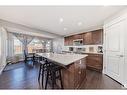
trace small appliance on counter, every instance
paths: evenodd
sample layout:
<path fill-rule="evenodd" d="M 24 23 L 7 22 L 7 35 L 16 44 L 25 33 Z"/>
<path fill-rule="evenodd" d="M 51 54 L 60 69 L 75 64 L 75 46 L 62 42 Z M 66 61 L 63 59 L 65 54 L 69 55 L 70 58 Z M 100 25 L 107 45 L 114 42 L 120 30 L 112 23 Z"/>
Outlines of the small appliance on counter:
<path fill-rule="evenodd" d="M 73 47 L 69 47 L 69 51 L 74 51 L 74 48 Z"/>
<path fill-rule="evenodd" d="M 98 53 L 103 53 L 103 47 L 102 46 L 98 46 Z"/>
<path fill-rule="evenodd" d="M 84 48 L 76 48 L 76 52 L 79 53 L 85 52 L 86 49 Z"/>

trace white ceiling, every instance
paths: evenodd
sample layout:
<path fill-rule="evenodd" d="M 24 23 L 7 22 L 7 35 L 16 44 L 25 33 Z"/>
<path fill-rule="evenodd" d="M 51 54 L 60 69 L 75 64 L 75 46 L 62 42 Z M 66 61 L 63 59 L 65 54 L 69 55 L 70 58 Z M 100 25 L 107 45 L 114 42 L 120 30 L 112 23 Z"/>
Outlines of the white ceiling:
<path fill-rule="evenodd" d="M 107 6 L 82 6 L 78 7 L 78 6 L 73 7 L 65 6 L 60 7 L 60 6 L 55 7 L 47 6 L 28 6 L 30 7 L 24 6 L 13 6 L 8 7 L 4 6 L 1 6 L 0 9 L 0 19 L 2 19 L 16 23 L 28 26 L 34 28 L 42 30 L 49 31 L 49 32 L 61 35 L 65 35 L 72 34 L 77 32 L 81 32 L 86 30 L 90 30 L 90 29 L 102 27 L 104 20 L 116 13 L 125 8 L 125 6 L 113 6 L 115 7 Z M 61 24 L 60 22 L 60 18 L 63 18 L 63 22 Z M 78 26 L 77 22 L 78 23 L 79 23 L 82 22 L 82 25 Z"/>

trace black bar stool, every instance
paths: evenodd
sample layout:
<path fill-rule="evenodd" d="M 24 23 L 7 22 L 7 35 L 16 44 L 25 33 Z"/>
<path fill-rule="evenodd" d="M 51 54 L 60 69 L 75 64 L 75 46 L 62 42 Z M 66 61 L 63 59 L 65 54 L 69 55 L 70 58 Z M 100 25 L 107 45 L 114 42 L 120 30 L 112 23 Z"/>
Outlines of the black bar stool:
<path fill-rule="evenodd" d="M 63 85 L 62 80 L 61 71 L 62 67 L 58 65 L 53 64 L 55 63 L 50 63 L 49 67 L 48 65 L 47 68 L 47 73 L 46 80 L 45 89 L 47 89 L 47 85 L 50 77 L 51 79 L 52 85 L 52 89 L 54 89 L 54 85 L 56 84 L 56 79 L 59 79 L 60 80 L 61 88 L 62 89 L 63 89 Z"/>
<path fill-rule="evenodd" d="M 42 80 L 42 86 L 43 88 L 43 84 L 44 74 L 47 68 L 46 68 L 48 64 L 48 63 L 47 59 L 42 57 L 41 61 L 39 61 L 40 65 L 39 70 L 38 80 L 40 83 L 40 78 L 42 78 L 41 82 Z"/>

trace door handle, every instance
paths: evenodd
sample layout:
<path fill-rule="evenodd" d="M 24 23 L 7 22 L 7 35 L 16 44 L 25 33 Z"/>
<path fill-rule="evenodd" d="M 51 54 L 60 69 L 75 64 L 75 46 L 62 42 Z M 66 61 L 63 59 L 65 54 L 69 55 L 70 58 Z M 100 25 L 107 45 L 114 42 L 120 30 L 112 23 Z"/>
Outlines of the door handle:
<path fill-rule="evenodd" d="M 115 55 L 119 57 L 124 57 L 124 55 Z"/>
<path fill-rule="evenodd" d="M 120 55 L 120 57 L 124 57 L 124 55 Z"/>

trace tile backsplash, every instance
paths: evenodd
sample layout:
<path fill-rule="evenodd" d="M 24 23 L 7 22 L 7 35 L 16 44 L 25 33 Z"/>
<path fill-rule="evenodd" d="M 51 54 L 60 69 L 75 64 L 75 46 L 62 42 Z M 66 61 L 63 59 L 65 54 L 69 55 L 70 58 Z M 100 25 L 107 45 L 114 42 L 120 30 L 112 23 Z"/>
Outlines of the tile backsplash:
<path fill-rule="evenodd" d="M 90 46 L 89 48 L 89 52 L 94 52 L 94 50 L 95 52 L 94 47 Z"/>
<path fill-rule="evenodd" d="M 64 46 L 66 47 L 66 51 L 69 51 L 69 47 L 71 47 L 72 48 L 73 47 L 73 50 L 75 52 L 85 52 L 83 53 L 87 52 L 90 53 L 88 52 L 93 53 L 100 53 L 100 51 L 98 47 L 102 47 L 102 45 L 85 45 L 83 46 Z"/>

